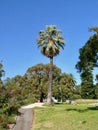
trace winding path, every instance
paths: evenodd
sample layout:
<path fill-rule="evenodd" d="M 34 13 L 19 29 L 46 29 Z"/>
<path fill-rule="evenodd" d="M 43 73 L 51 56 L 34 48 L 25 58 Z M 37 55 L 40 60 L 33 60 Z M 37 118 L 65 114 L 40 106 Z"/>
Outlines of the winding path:
<path fill-rule="evenodd" d="M 31 130 L 32 128 L 33 120 L 34 112 L 32 108 L 37 107 L 42 107 L 43 103 L 35 103 L 33 104 L 29 104 L 31 105 L 24 106 L 19 109 L 20 114 L 21 112 L 20 116 L 17 117 L 16 124 L 14 128 L 12 129 L 15 130 Z"/>

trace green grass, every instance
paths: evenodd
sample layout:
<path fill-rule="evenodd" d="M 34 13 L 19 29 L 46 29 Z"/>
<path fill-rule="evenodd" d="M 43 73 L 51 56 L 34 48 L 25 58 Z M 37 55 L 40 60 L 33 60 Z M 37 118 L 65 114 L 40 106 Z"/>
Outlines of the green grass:
<path fill-rule="evenodd" d="M 63 104 L 56 104 L 56 105 L 43 108 L 35 108 L 34 110 L 35 112 L 34 117 L 33 130 L 98 130 L 98 107 L 91 106 L 84 104 L 73 105 Z"/>

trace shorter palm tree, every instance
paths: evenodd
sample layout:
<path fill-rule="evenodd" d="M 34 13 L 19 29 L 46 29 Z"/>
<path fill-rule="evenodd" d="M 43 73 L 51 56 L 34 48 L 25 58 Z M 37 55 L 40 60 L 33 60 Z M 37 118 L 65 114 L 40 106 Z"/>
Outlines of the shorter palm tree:
<path fill-rule="evenodd" d="M 64 50 L 64 39 L 61 35 L 61 31 L 59 30 L 57 30 L 56 26 L 50 25 L 52 26 L 46 26 L 46 30 L 45 31 L 41 30 L 39 33 L 39 37 L 37 43 L 39 48 L 40 46 L 41 50 L 41 53 L 49 58 L 50 58 L 50 69 L 49 80 L 48 95 L 47 100 L 47 104 L 49 105 L 51 104 L 52 92 L 51 93 L 52 85 L 52 75 L 53 61 L 53 57 L 59 54 L 60 50 L 60 48 L 63 48 Z"/>

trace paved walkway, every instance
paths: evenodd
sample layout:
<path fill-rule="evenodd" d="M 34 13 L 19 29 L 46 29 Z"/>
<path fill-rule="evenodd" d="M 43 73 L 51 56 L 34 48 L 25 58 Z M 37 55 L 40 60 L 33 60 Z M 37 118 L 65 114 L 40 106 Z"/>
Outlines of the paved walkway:
<path fill-rule="evenodd" d="M 17 117 L 16 124 L 14 128 L 12 129 L 15 130 L 31 130 L 32 128 L 33 120 L 34 112 L 32 108 L 37 107 L 42 107 L 43 103 L 35 103 L 33 104 L 29 104 L 31 105 L 24 106 L 19 109 L 19 111 L 21 114 L 21 115 Z"/>
<path fill-rule="evenodd" d="M 33 111 L 30 107 L 30 110 L 29 108 L 27 109 L 19 109 L 19 111 L 21 114 L 21 115 L 17 117 L 16 124 L 14 128 L 12 129 L 15 130 L 31 130 L 33 119 Z"/>

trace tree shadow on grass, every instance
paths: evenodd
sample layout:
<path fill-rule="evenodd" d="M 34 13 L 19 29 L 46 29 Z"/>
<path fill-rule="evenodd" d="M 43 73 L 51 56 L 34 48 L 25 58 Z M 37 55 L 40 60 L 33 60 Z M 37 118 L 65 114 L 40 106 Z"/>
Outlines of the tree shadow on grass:
<path fill-rule="evenodd" d="M 92 107 L 88 107 L 85 109 L 73 108 L 69 108 L 65 110 L 68 111 L 75 111 L 81 113 L 86 112 L 91 110 L 95 110 L 93 111 L 98 110 L 98 106 L 94 106 Z"/>
<path fill-rule="evenodd" d="M 88 107 L 88 110 L 98 110 L 98 106 L 93 106 L 95 107 Z"/>

